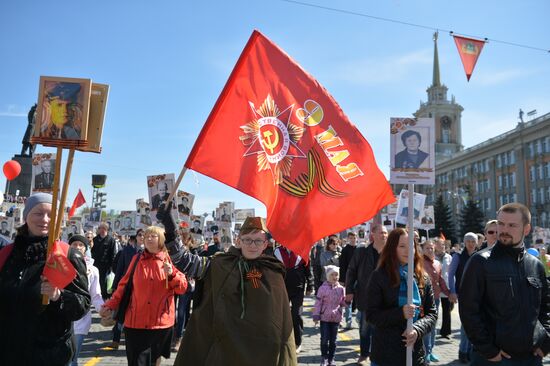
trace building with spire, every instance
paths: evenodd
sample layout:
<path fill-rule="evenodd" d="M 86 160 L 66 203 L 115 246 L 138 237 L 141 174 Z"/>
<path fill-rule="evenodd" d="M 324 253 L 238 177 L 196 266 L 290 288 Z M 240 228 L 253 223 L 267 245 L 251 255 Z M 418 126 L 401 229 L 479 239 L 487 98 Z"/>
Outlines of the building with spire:
<path fill-rule="evenodd" d="M 435 122 L 436 144 L 435 148 L 436 158 L 436 163 L 446 158 L 450 158 L 456 153 L 463 150 L 461 134 L 461 114 L 463 110 L 462 106 L 456 103 L 454 95 L 449 101 L 447 95 L 448 87 L 441 83 L 437 43 L 438 33 L 435 33 L 433 38 L 434 42 L 434 53 L 433 76 L 432 85 L 427 89 L 428 99 L 426 103 L 421 102 L 420 107 L 413 115 L 418 118 L 434 118 Z"/>
<path fill-rule="evenodd" d="M 459 226 L 459 214 L 470 197 L 476 202 L 487 220 L 496 218 L 496 212 L 500 206 L 510 202 L 520 202 L 529 207 L 532 215 L 532 226 L 550 229 L 550 113 L 537 117 L 532 113 L 528 121 L 523 121 L 523 113 L 520 109 L 519 121 L 515 128 L 471 147 L 464 149 L 462 145 L 461 113 L 464 108 L 455 102 L 454 95 L 449 102 L 447 98 L 448 87 L 441 83 L 436 34 L 434 36 L 434 60 L 432 85 L 427 89 L 428 101 L 421 104 L 419 109 L 414 113 L 415 117 L 431 117 L 435 118 L 436 134 L 436 185 L 420 185 L 416 187 L 420 193 L 427 194 L 426 205 L 432 205 L 440 194 L 452 210 L 456 233 L 460 233 Z M 546 239 L 550 245 L 550 236 Z"/>

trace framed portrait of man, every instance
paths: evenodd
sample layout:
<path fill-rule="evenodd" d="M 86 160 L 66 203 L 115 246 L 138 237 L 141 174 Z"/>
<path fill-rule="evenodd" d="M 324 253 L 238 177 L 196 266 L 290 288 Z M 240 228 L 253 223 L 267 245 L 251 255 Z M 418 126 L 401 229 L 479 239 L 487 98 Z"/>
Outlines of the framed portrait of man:
<path fill-rule="evenodd" d="M 184 216 L 188 216 L 192 214 L 192 209 L 195 197 L 193 194 L 181 190 L 177 190 L 177 208 L 180 219 Z"/>
<path fill-rule="evenodd" d="M 159 174 L 161 175 L 147 176 L 147 184 L 150 206 L 150 215 L 152 222 L 157 222 L 156 214 L 160 205 L 167 200 L 171 192 L 175 182 L 174 174 Z M 174 197 L 172 202 L 172 216 L 178 218 L 177 210 L 176 197 Z"/>
<path fill-rule="evenodd" d="M 99 224 L 101 220 L 101 208 L 91 208 L 90 211 L 89 218 L 89 222 L 94 226 Z"/>
<path fill-rule="evenodd" d="M 410 183 L 419 184 L 435 184 L 435 123 L 433 118 L 390 118 L 390 133 L 391 167 L 390 182 L 396 184 L 406 184 Z"/>
<path fill-rule="evenodd" d="M 8 217 L 2 216 L 0 218 L 0 236 L 1 236 L 6 240 L 11 242 L 12 239 L 12 235 L 14 231 L 14 221 L 12 217 Z"/>
<path fill-rule="evenodd" d="M 190 228 L 189 232 L 193 234 L 203 234 L 203 229 L 204 217 L 196 215 L 192 215 L 191 217 L 190 215 Z"/>
<path fill-rule="evenodd" d="M 35 137 L 38 142 L 43 141 L 53 142 L 55 143 L 48 146 L 77 146 L 69 141 L 86 140 L 88 123 L 91 89 L 92 83 L 90 79 L 85 79 L 58 77 L 41 76 L 40 78 L 38 104 L 35 131 Z M 69 144 L 64 144 L 65 140 Z"/>
<path fill-rule="evenodd" d="M 118 233 L 122 235 L 135 235 L 136 233 L 136 219 L 137 213 L 135 212 L 125 212 L 123 215 L 122 213 L 120 219 L 119 217 L 120 223 L 120 227 Z"/>
<path fill-rule="evenodd" d="M 31 182 L 32 192 L 41 192 L 52 193 L 53 189 L 54 176 L 55 172 L 56 157 L 56 153 L 45 153 L 43 154 L 34 154 L 32 158 L 32 180 Z"/>

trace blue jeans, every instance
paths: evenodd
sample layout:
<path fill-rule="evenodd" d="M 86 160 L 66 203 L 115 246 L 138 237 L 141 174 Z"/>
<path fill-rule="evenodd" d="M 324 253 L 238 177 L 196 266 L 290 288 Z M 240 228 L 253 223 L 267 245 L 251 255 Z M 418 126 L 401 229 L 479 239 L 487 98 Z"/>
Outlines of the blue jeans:
<path fill-rule="evenodd" d="M 358 311 L 360 322 L 359 330 L 360 338 L 360 355 L 364 357 L 370 356 L 371 344 L 372 336 L 374 331 L 374 327 L 367 323 L 365 315 L 363 311 Z"/>
<path fill-rule="evenodd" d="M 460 335 L 459 352 L 469 355 L 470 354 L 472 350 L 472 346 L 467 336 L 463 327 L 464 326 L 461 326 L 460 331 Z"/>
<path fill-rule="evenodd" d="M 320 322 L 321 338 L 321 352 L 323 359 L 334 359 L 335 351 L 336 347 L 336 343 L 338 328 L 339 323 L 326 322 L 322 321 Z"/>
<path fill-rule="evenodd" d="M 472 351 L 472 357 L 471 366 L 492 366 L 496 365 L 505 366 L 542 366 L 542 359 L 539 357 L 534 355 L 526 359 L 520 360 L 512 360 L 504 358 L 499 362 L 493 362 L 489 361 L 475 351 Z"/>
<path fill-rule="evenodd" d="M 344 311 L 344 319 L 346 323 L 346 326 L 351 324 L 352 322 L 352 305 L 350 302 L 350 304 L 345 306 Z"/>
<path fill-rule="evenodd" d="M 183 334 L 183 331 L 187 323 L 189 316 L 190 312 L 189 308 L 193 293 L 192 291 L 187 291 L 186 293 L 181 295 L 177 295 L 177 301 L 178 299 L 177 308 L 177 315 L 175 325 L 175 329 L 174 338 L 181 338 Z"/>
<path fill-rule="evenodd" d="M 85 336 L 84 334 L 73 334 L 73 337 L 76 349 L 75 350 L 72 361 L 69 366 L 78 366 L 78 356 L 82 347 L 82 346 Z"/>
<path fill-rule="evenodd" d="M 436 327 L 435 324 L 431 332 L 427 334 L 423 337 L 423 341 L 425 349 L 426 355 L 427 355 L 431 354 L 434 346 L 435 346 Z M 439 307 L 440 301 L 438 298 L 435 302 L 437 312 L 439 312 Z"/>

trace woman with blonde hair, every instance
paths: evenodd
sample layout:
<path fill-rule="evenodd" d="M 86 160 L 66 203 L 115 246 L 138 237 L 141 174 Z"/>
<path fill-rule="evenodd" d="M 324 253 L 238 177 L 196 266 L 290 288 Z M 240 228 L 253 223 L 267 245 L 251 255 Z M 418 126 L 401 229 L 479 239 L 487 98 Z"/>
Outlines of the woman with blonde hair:
<path fill-rule="evenodd" d="M 126 353 L 129 366 L 160 365 L 161 357 L 169 358 L 175 316 L 174 295 L 182 294 L 186 291 L 187 283 L 185 277 L 172 263 L 166 250 L 165 243 L 164 229 L 156 226 L 151 226 L 145 230 L 145 248 L 143 252 L 135 255 L 127 271 L 110 300 L 106 302 L 100 313 L 103 318 L 112 316 L 113 311 L 117 310 L 127 286 L 131 286 L 131 296 L 126 312 L 123 316 L 126 342 Z"/>
<path fill-rule="evenodd" d="M 397 228 L 390 233 L 379 260 L 377 268 L 372 274 L 367 287 L 365 314 L 368 322 L 374 326 L 371 354 L 372 365 L 385 366 L 404 365 L 406 361 L 406 346 L 413 346 L 413 365 L 427 365 L 422 338 L 436 326 L 437 314 L 432 287 L 429 277 L 424 271 L 422 266 L 423 262 L 417 241 L 414 242 L 414 275 L 412 304 L 407 304 L 407 278 L 409 243 L 408 232 L 402 228 Z M 407 320 L 413 318 L 413 329 L 407 333 Z"/>

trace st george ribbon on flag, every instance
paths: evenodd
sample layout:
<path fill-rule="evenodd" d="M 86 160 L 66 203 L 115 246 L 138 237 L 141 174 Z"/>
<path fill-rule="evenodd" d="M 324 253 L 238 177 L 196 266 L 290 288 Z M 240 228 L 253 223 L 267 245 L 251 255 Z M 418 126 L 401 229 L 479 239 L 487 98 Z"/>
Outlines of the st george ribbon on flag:
<path fill-rule="evenodd" d="M 355 126 L 350 122 L 336 102 L 322 86 L 287 54 L 258 31 L 254 31 L 238 60 L 223 90 L 209 116 L 185 164 L 188 168 L 211 177 L 263 202 L 267 210 L 267 225 L 274 239 L 304 258 L 309 258 L 310 247 L 318 240 L 369 220 L 383 207 L 396 200 L 387 180 L 377 166 L 371 147 Z"/>

